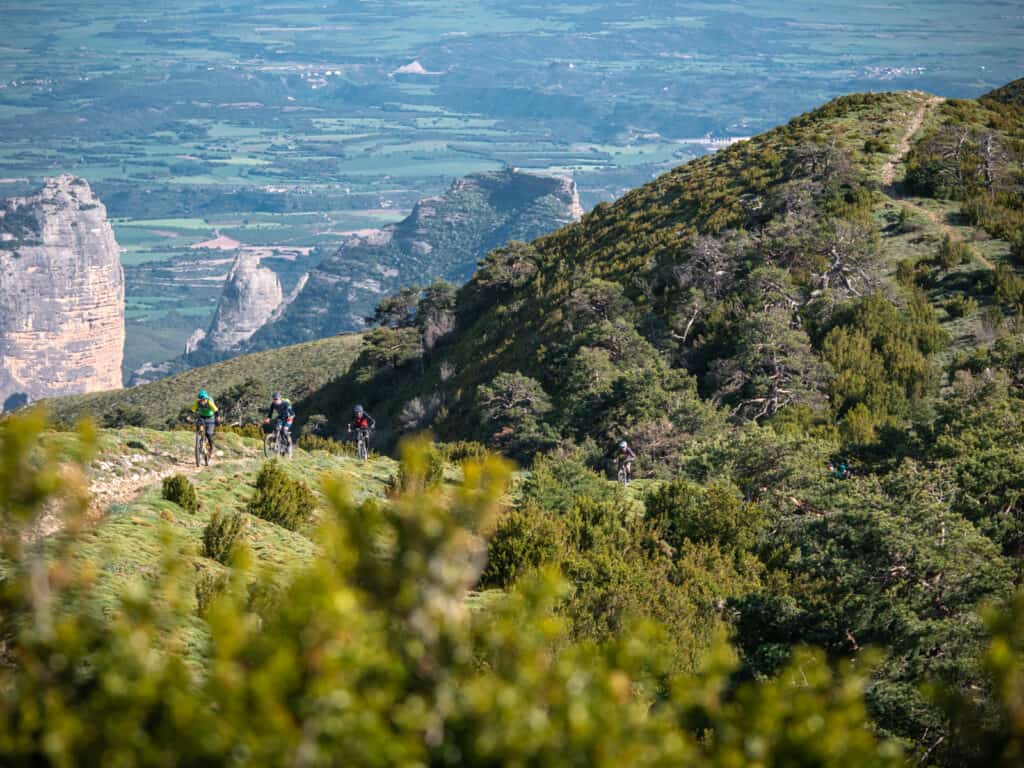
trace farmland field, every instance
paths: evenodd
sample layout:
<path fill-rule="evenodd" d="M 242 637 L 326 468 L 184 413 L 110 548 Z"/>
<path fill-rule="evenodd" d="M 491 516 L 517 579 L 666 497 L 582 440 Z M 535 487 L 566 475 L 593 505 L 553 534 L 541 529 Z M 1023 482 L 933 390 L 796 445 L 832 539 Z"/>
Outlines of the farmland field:
<path fill-rule="evenodd" d="M 508 0 L 363 3 L 291 0 L 240 4 L 195 0 L 149 5 L 120 0 L 7 0 L 0 48 L 0 196 L 23 192 L 45 176 L 68 171 L 89 179 L 111 211 L 128 272 L 129 320 L 126 367 L 176 355 L 193 329 L 209 322 L 230 253 L 192 248 L 221 234 L 290 263 L 284 282 L 350 231 L 396 220 L 423 196 L 440 192 L 457 176 L 507 166 L 570 174 L 577 180 L 585 208 L 617 196 L 670 167 L 709 150 L 701 138 L 743 136 L 765 130 L 840 93 L 918 88 L 949 96 L 974 96 L 1024 73 L 1024 12 L 1018 2 L 922 2 L 865 5 L 835 0 L 650 2 L 512 2 Z M 317 249 L 293 263 L 291 248 Z M 156 294 L 168 305 L 162 308 L 141 301 Z"/>

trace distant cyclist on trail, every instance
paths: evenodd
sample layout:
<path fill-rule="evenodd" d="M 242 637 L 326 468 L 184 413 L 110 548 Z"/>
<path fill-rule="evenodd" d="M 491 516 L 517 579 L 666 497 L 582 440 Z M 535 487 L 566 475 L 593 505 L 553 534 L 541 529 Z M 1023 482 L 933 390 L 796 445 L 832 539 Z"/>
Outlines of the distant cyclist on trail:
<path fill-rule="evenodd" d="M 616 455 L 616 462 L 617 470 L 624 470 L 625 474 L 623 483 L 628 483 L 632 475 L 632 464 L 636 459 L 636 455 L 624 439 L 618 445 Z"/>
<path fill-rule="evenodd" d="M 263 423 L 268 424 L 275 415 L 277 421 L 274 432 L 283 428 L 290 438 L 290 432 L 295 416 L 295 412 L 290 402 L 287 398 L 283 398 L 280 392 L 274 392 L 272 396 L 272 400 Z"/>
<path fill-rule="evenodd" d="M 844 480 L 850 477 L 850 470 L 845 461 L 840 461 L 837 463 L 830 461 L 827 465 L 828 472 L 835 480 Z"/>
<path fill-rule="evenodd" d="M 214 401 L 205 389 L 200 389 L 197 395 L 197 402 L 192 406 L 191 410 L 195 417 L 196 423 L 205 425 L 205 431 L 211 455 L 214 449 L 214 438 L 215 428 L 218 418 L 218 409 Z"/>

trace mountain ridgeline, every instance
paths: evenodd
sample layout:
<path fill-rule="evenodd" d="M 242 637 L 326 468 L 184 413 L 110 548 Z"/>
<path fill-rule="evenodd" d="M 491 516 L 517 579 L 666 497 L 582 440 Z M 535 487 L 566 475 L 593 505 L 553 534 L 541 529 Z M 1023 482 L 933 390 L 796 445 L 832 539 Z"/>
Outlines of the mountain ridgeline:
<path fill-rule="evenodd" d="M 444 195 L 420 200 L 405 220 L 384 228 L 359 232 L 318 265 L 293 301 L 283 308 L 280 317 L 259 330 L 244 348 L 261 349 L 361 329 L 381 297 L 413 283 L 425 284 L 440 278 L 460 283 L 469 278 L 478 260 L 492 249 L 514 239 L 531 239 L 580 218 L 582 212 L 575 184 L 568 178 L 539 176 L 511 169 L 472 175 L 456 181 Z"/>
<path fill-rule="evenodd" d="M 478 173 L 456 180 L 444 194 L 420 200 L 406 219 L 387 227 L 347 233 L 339 249 L 321 260 L 316 268 L 302 274 L 285 296 L 279 275 L 247 248 L 239 252 L 226 279 L 211 325 L 195 330 L 182 356 L 162 363 L 148 363 L 134 372 L 129 385 L 135 386 L 200 366 L 243 354 L 360 330 L 382 297 L 408 286 L 444 279 L 462 284 L 469 277 L 480 258 L 494 248 L 514 239 L 531 239 L 583 216 L 575 183 L 570 178 L 508 170 Z"/>

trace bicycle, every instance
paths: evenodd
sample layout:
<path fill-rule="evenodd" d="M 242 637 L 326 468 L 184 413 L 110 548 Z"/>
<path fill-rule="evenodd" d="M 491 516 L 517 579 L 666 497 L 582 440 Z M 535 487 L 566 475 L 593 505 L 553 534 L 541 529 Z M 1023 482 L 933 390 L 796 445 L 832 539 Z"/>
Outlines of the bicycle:
<path fill-rule="evenodd" d="M 631 477 L 631 467 L 630 462 L 618 461 L 617 464 L 617 482 L 625 486 L 629 484 Z"/>
<path fill-rule="evenodd" d="M 193 420 L 195 427 L 195 458 L 197 467 L 208 466 L 214 450 L 212 440 L 207 433 L 206 428 L 206 421 L 198 417 Z"/>
<path fill-rule="evenodd" d="M 265 435 L 263 448 L 265 457 L 269 458 L 280 456 L 286 458 L 292 457 L 293 445 L 291 438 L 290 431 L 285 428 L 284 422 L 279 421 L 273 431 Z"/>
<path fill-rule="evenodd" d="M 369 429 L 356 429 L 356 435 L 357 457 L 359 461 L 366 461 L 369 456 L 368 446 L 369 440 Z"/>

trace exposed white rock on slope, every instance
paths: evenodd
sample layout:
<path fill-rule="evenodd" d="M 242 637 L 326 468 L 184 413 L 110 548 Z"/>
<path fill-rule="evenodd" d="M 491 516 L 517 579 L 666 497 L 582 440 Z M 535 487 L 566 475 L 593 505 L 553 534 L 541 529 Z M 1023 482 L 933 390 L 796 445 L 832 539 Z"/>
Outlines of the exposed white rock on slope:
<path fill-rule="evenodd" d="M 259 265 L 259 258 L 243 252 L 237 258 L 230 272 L 209 331 L 201 344 L 218 352 L 235 350 L 246 341 L 275 314 L 284 299 L 281 283 L 274 271 Z"/>
<path fill-rule="evenodd" d="M 47 180 L 39 192 L 28 197 L 12 198 L 0 203 L 0 411 L 44 397 L 120 388 L 125 334 L 124 315 L 124 277 L 115 236 L 103 206 L 83 179 L 67 175 Z"/>

